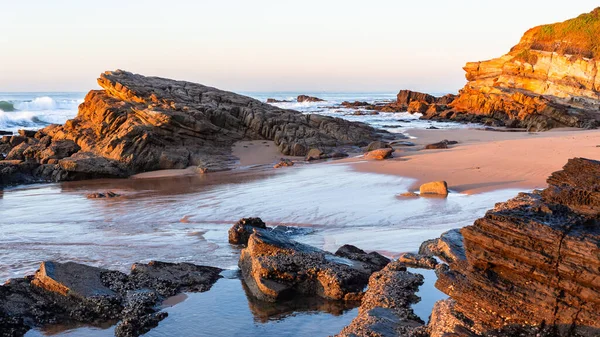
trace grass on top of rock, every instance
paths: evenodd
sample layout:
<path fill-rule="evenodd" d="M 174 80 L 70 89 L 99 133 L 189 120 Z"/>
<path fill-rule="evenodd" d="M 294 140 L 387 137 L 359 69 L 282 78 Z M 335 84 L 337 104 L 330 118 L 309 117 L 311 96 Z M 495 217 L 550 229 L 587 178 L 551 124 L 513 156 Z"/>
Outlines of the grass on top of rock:
<path fill-rule="evenodd" d="M 512 52 L 520 59 L 526 62 L 535 61 L 531 57 L 529 50 L 537 50 L 542 51 L 555 52 L 566 55 L 572 55 L 577 57 L 594 58 L 600 56 L 600 6 L 591 12 L 563 22 L 535 27 L 526 32 L 521 41 L 517 46 L 513 47 Z"/>

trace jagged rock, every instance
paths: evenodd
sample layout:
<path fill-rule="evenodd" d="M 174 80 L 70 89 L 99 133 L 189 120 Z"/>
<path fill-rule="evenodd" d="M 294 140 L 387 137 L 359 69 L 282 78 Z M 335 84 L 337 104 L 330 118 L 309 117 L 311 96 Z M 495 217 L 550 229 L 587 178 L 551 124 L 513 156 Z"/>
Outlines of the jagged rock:
<path fill-rule="evenodd" d="M 600 26 L 600 8 L 591 12 L 561 23 L 539 26 L 527 31 L 519 43 L 506 55 L 487 61 L 466 63 L 465 69 L 468 82 L 454 101 L 450 105 L 450 110 L 428 114 L 423 118 L 432 119 L 447 119 L 459 121 L 486 122 L 496 120 L 494 124 L 540 131 L 565 126 L 585 128 L 598 127 L 600 118 L 598 112 L 600 105 L 599 87 L 600 78 L 597 74 L 599 55 L 596 48 L 599 40 L 598 34 L 580 32 L 596 32 Z"/>
<path fill-rule="evenodd" d="M 442 234 L 439 238 L 423 242 L 420 247 L 418 252 L 420 255 L 433 256 L 437 256 L 445 262 L 448 263 L 459 263 L 466 260 L 465 251 L 462 234 L 459 229 L 452 229 Z"/>
<path fill-rule="evenodd" d="M 266 101 L 266 103 L 283 103 L 290 102 L 292 101 L 284 100 L 279 100 L 271 98 L 268 98 Z"/>
<path fill-rule="evenodd" d="M 181 292 L 201 292 L 209 290 L 212 285 L 219 279 L 222 269 L 213 267 L 195 265 L 190 263 L 171 263 L 156 261 L 152 261 L 147 264 L 137 263 L 132 266 L 130 278 L 130 282 L 135 285 L 135 289 L 139 289 L 148 288 L 157 291 L 160 295 L 165 297 L 172 296 Z"/>
<path fill-rule="evenodd" d="M 364 158 L 366 159 L 373 160 L 382 160 L 387 159 L 392 157 L 392 153 L 394 152 L 394 148 L 382 148 L 384 149 L 379 149 L 368 152 L 364 154 Z"/>
<path fill-rule="evenodd" d="M 351 245 L 346 244 L 340 247 L 335 253 L 336 256 L 347 258 L 351 260 L 364 262 L 372 272 L 380 270 L 386 266 L 391 260 L 388 258 L 376 252 L 367 253 L 363 250 Z"/>
<path fill-rule="evenodd" d="M 529 336 L 597 336 L 600 331 L 600 219 L 600 162 L 578 158 L 569 160 L 562 171 L 553 173 L 548 180 L 549 186 L 545 190 L 519 194 L 516 198 L 498 204 L 472 225 L 461 230 L 464 246 L 455 245 L 451 248 L 463 251 L 436 269 L 438 277 L 436 287 L 447 294 L 454 300 L 453 315 L 466 324 L 460 329 L 468 329 L 471 334 L 490 336 L 522 335 Z M 430 243 L 427 247 L 436 246 Z"/>
<path fill-rule="evenodd" d="M 429 104 L 426 103 L 421 101 L 414 101 L 409 104 L 407 111 L 410 113 L 422 113 L 420 114 L 426 113 L 429 109 Z"/>
<path fill-rule="evenodd" d="M 402 253 L 398 258 L 398 262 L 402 263 L 410 267 L 425 269 L 435 269 L 438 263 L 436 259 L 432 256 L 410 253 Z"/>
<path fill-rule="evenodd" d="M 407 90 L 401 90 L 397 95 L 397 103 L 402 104 L 408 106 L 413 102 L 434 103 L 437 101 L 437 98 L 431 95 L 423 93 Z"/>
<path fill-rule="evenodd" d="M 228 235 L 229 239 L 229 243 L 234 244 L 247 244 L 250 236 L 256 228 L 261 229 L 266 229 L 267 227 L 265 223 L 260 218 L 256 217 L 257 218 L 243 218 L 241 219 L 229 229 Z"/>
<path fill-rule="evenodd" d="M 437 195 L 444 196 L 448 195 L 448 190 L 447 183 L 444 181 L 437 181 L 435 182 L 431 182 L 423 184 L 420 187 L 420 194 L 421 196 L 432 195 Z"/>
<path fill-rule="evenodd" d="M 102 90 L 90 91 L 80 106 L 77 117 L 61 125 L 51 125 L 35 133 L 35 137 L 9 136 L 3 142 L 13 148 L 22 143 L 26 143 L 35 147 L 30 156 L 37 164 L 59 164 L 53 170 L 46 168 L 32 172 L 37 175 L 20 181 L 54 181 L 128 176 L 135 173 L 161 169 L 179 169 L 197 165 L 214 171 L 232 167 L 238 161 L 232 154 L 232 144 L 242 140 L 273 140 L 282 154 L 294 156 L 305 156 L 309 148 L 319 148 L 328 153 L 348 147 L 358 148 L 383 137 L 391 135 L 363 124 L 332 117 L 309 114 L 283 109 L 240 95 L 193 83 L 139 75 L 119 70 L 102 74 L 98 81 Z M 14 177 L 1 181 L 17 181 Z"/>
<path fill-rule="evenodd" d="M 323 102 L 324 100 L 319 98 L 305 95 L 299 95 L 297 98 L 297 102 Z"/>
<path fill-rule="evenodd" d="M 37 132 L 38 131 L 32 130 L 26 130 L 20 129 L 22 130 L 18 130 L 18 134 L 23 137 L 30 138 L 30 137 L 34 137 Z"/>
<path fill-rule="evenodd" d="M 250 292 L 259 299 L 272 302 L 292 297 L 297 294 L 305 296 L 316 296 L 333 300 L 355 300 L 360 297 L 364 287 L 367 283 L 373 266 L 362 262 L 340 257 L 313 247 L 296 242 L 282 235 L 262 230 L 253 233 L 249 238 L 247 248 L 243 249 L 240 256 L 239 265 L 245 282 Z"/>
<path fill-rule="evenodd" d="M 366 102 L 355 101 L 353 102 L 345 101 L 341 103 L 342 106 L 346 108 L 353 108 L 366 107 L 370 105 L 370 104 Z"/>
<path fill-rule="evenodd" d="M 336 336 L 359 337 L 421 336 L 423 322 L 412 310 L 411 305 L 421 300 L 415 294 L 419 286 L 423 284 L 423 276 L 406 271 L 406 267 L 397 261 L 389 263 L 384 269 L 373 274 L 369 280 L 368 289 L 362 299 L 358 316 Z"/>
<path fill-rule="evenodd" d="M 183 263 L 178 264 L 157 262 L 151 262 L 147 265 L 135 264 L 130 275 L 71 262 L 61 263 L 46 260 L 34 276 L 10 280 L 0 287 L 0 336 L 21 336 L 29 329 L 47 324 L 53 324 L 78 322 L 90 324 L 121 320 L 114 332 L 117 337 L 139 336 L 157 325 L 159 321 L 166 317 L 166 313 L 158 311 L 158 305 L 167 297 L 183 291 L 207 291 L 220 276 L 221 269 L 194 265 Z"/>

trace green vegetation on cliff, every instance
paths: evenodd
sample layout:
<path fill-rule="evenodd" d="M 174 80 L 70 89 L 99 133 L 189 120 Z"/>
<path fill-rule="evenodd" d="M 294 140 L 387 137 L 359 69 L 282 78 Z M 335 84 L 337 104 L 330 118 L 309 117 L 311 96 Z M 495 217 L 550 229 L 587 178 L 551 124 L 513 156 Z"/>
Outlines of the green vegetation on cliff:
<path fill-rule="evenodd" d="M 573 19 L 558 23 L 539 26 L 531 29 L 524 35 L 520 43 L 511 50 L 526 62 L 529 56 L 526 50 L 538 50 L 551 52 L 555 52 L 566 55 L 573 55 L 579 57 L 592 58 L 596 58 L 600 56 L 600 6 L 589 13 L 583 14 Z"/>

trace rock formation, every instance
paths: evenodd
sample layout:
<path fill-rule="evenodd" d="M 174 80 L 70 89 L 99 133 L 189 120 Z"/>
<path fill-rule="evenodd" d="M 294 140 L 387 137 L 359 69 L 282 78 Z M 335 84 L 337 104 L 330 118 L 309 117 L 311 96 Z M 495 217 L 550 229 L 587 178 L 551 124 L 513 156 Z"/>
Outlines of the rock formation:
<path fill-rule="evenodd" d="M 0 336 L 23 336 L 30 328 L 46 324 L 66 322 L 97 323 L 119 320 L 114 334 L 119 337 L 137 336 L 150 330 L 168 315 L 164 312 L 158 311 L 157 306 L 166 298 L 181 292 L 206 292 L 220 277 L 221 269 L 182 263 L 177 264 L 152 261 L 147 264 L 134 264 L 130 275 L 118 272 L 70 262 L 62 263 L 44 261 L 34 276 L 18 279 L 12 279 L 0 287 Z"/>
<path fill-rule="evenodd" d="M 587 128 L 600 126 L 600 77 L 597 72 L 600 65 L 600 54 L 597 49 L 600 42 L 600 7 L 591 12 L 561 23 L 538 26 L 526 32 L 519 43 L 507 55 L 487 61 L 466 63 L 465 69 L 468 82 L 459 95 L 450 105 L 450 109 L 432 109 L 425 112 L 424 118 L 479 122 L 495 125 L 501 125 L 539 130 L 545 130 L 556 127 L 574 127 Z"/>
<path fill-rule="evenodd" d="M 339 256 L 294 241 L 283 235 L 263 230 L 255 229 L 253 234 L 249 238 L 247 248 L 243 249 L 240 256 L 239 265 L 245 282 L 250 292 L 257 298 L 265 301 L 272 302 L 288 299 L 296 295 L 315 296 L 333 300 L 356 300 L 360 298 L 369 278 L 372 273 L 383 268 L 389 260 L 381 256 L 372 256 L 355 248 L 349 249 L 344 249 Z M 353 253 L 353 259 L 346 258 L 348 251 Z"/>
<path fill-rule="evenodd" d="M 32 135 L 4 136 L 0 144 L 0 153 L 6 154 L 9 161 L 0 161 L 0 185 L 45 180 L 55 181 L 110 177 L 125 177 L 131 174 L 150 170 L 184 168 L 190 166 L 199 166 L 212 170 L 229 168 L 237 160 L 231 153 L 232 143 L 242 140 L 273 140 L 283 155 L 304 156 L 310 148 L 316 147 L 329 152 L 340 147 L 360 147 L 380 138 L 385 134 L 361 123 L 350 122 L 342 119 L 316 115 L 306 115 L 296 111 L 281 109 L 244 96 L 193 83 L 139 75 L 118 70 L 102 74 L 97 83 L 104 89 L 90 91 L 81 105 L 77 117 L 62 125 L 51 125 Z"/>
<path fill-rule="evenodd" d="M 325 100 L 316 97 L 305 95 L 300 95 L 298 96 L 297 97 L 297 102 L 301 103 L 304 102 L 322 102 Z"/>
<path fill-rule="evenodd" d="M 438 306 L 429 328 L 432 336 L 441 336 L 445 333 L 458 336 L 600 336 L 600 160 L 570 159 L 562 171 L 553 173 L 548 179 L 549 186 L 545 190 L 519 194 L 516 198 L 499 204 L 471 226 L 447 233 L 440 239 L 424 243 L 419 252 L 436 254 L 446 262 L 436 268 L 438 279 L 436 286 L 452 299 Z"/>
<path fill-rule="evenodd" d="M 358 316 L 336 336 L 346 337 L 419 336 L 418 332 L 423 325 L 422 320 L 412 311 L 411 304 L 418 302 L 419 298 L 414 294 L 423 283 L 423 276 L 406 271 L 405 265 L 398 261 L 390 262 L 384 269 L 373 274 L 370 278 L 368 288 L 361 302 Z"/>

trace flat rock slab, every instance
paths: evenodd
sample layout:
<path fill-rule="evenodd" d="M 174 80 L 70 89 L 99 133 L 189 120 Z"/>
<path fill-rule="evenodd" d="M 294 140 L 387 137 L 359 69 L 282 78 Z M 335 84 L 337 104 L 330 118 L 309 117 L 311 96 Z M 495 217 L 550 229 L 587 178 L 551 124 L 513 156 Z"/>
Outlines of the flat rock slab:
<path fill-rule="evenodd" d="M 65 296 L 74 296 L 82 298 L 86 298 L 98 296 L 116 296 L 116 293 L 104 285 L 102 281 L 102 274 L 108 270 L 71 262 L 62 263 L 46 261 L 41 264 L 40 268 L 35 274 L 32 283 L 34 285 Z"/>

